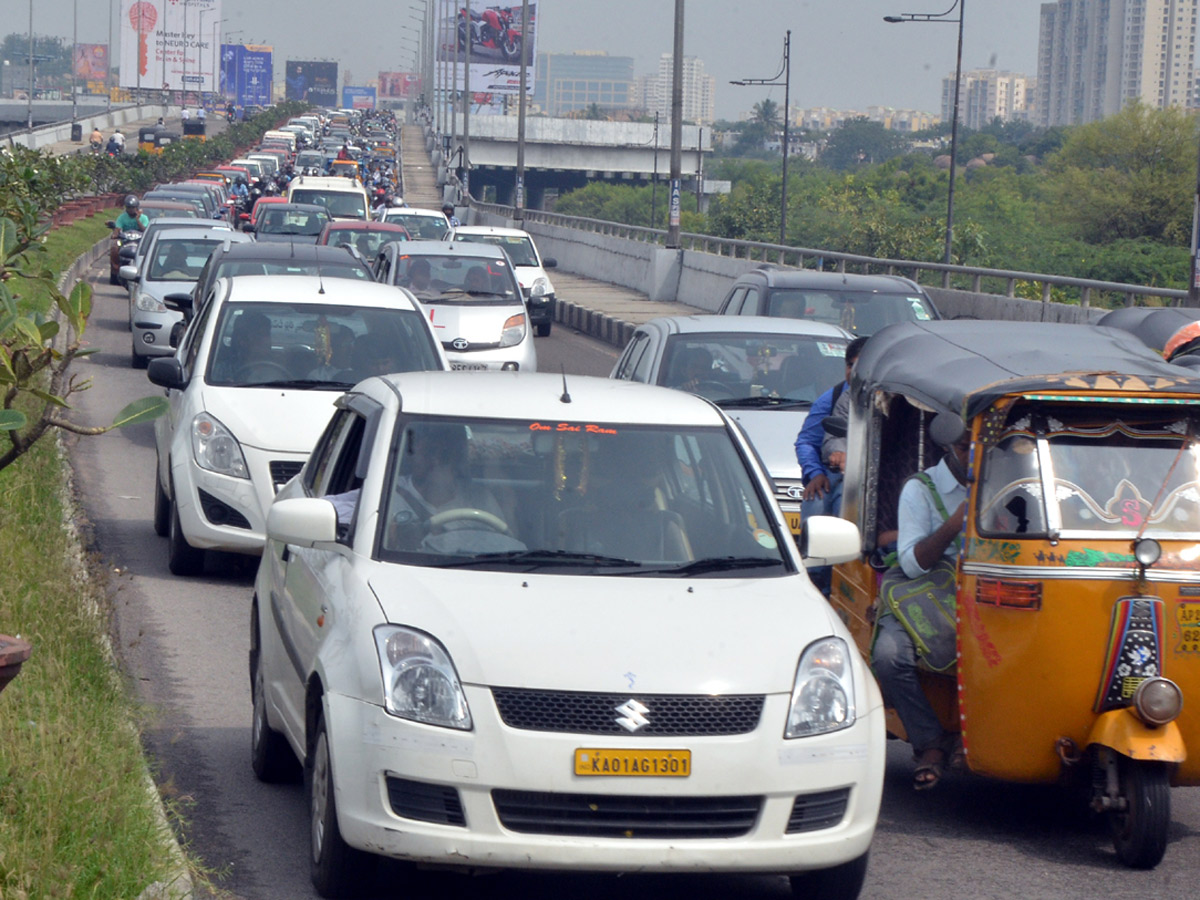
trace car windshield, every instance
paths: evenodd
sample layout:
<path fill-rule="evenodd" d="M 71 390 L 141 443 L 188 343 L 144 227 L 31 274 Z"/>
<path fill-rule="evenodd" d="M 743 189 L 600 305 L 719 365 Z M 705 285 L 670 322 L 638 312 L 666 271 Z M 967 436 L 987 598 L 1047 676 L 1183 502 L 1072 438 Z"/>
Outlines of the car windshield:
<path fill-rule="evenodd" d="M 218 241 L 195 239 L 161 239 L 156 241 L 147 277 L 148 281 L 194 281 L 198 278 L 214 247 L 222 243 Z"/>
<path fill-rule="evenodd" d="M 297 188 L 290 194 L 290 201 L 298 203 L 308 203 L 326 207 L 333 217 L 366 218 L 367 209 L 364 195 L 357 191 L 329 191 Z"/>
<path fill-rule="evenodd" d="M 364 280 L 373 280 L 370 271 L 360 264 L 352 260 L 340 261 L 310 261 L 304 262 L 291 259 L 269 260 L 230 260 L 226 259 L 218 264 L 212 278 L 228 277 L 243 275 L 303 275 Z"/>
<path fill-rule="evenodd" d="M 871 335 L 888 325 L 900 322 L 927 321 L 933 318 L 923 298 L 916 294 L 843 291 L 825 289 L 777 288 L 771 291 L 766 313 L 771 316 L 805 319 L 837 325 L 856 334 Z"/>
<path fill-rule="evenodd" d="M 267 234 L 318 236 L 331 218 L 324 212 L 283 208 L 268 208 L 260 218 L 257 230 Z"/>
<path fill-rule="evenodd" d="M 295 163 L 295 168 L 314 167 L 325 168 L 326 159 L 324 152 L 314 151 L 303 151 L 297 155 Z"/>
<path fill-rule="evenodd" d="M 360 230 L 356 229 L 334 229 L 329 233 L 328 242 L 329 246 L 338 246 L 355 247 L 366 259 L 374 259 L 378 254 L 381 247 L 388 242 L 406 239 L 406 235 L 401 232 Z"/>
<path fill-rule="evenodd" d="M 191 206 L 185 206 L 179 203 L 180 208 L 169 208 L 158 206 L 152 204 L 144 203 L 141 208 L 142 213 L 152 220 L 162 217 L 178 217 L 197 218 L 197 212 L 195 208 Z"/>
<path fill-rule="evenodd" d="M 786 568 L 775 529 L 745 463 L 725 429 L 627 425 L 580 421 L 460 419 L 401 416 L 394 431 L 380 516 L 379 554 L 385 560 L 423 566 L 458 566 L 507 571 L 549 570 L 569 574 L 737 577 L 784 574 Z"/>
<path fill-rule="evenodd" d="M 462 234 L 456 232 L 455 241 L 482 243 L 502 247 L 507 253 L 515 266 L 524 266 L 537 267 L 539 263 L 530 238 L 524 235 L 514 236 L 466 233 Z"/>
<path fill-rule="evenodd" d="M 238 387 L 272 386 L 342 390 L 371 375 L 443 368 L 420 313 L 414 310 L 311 303 L 230 303 L 222 308 L 210 348 L 207 380 L 209 384 Z"/>
<path fill-rule="evenodd" d="M 1200 419 L 1169 418 L 1154 420 L 1059 411 L 1040 420 L 1018 410 L 1011 424 L 985 453 L 979 492 L 979 529 L 982 533 L 1010 535 L 1047 535 L 1057 520 L 1060 533 L 1103 533 L 1106 537 L 1144 535 L 1154 537 L 1193 535 L 1200 530 L 1200 447 L 1195 436 L 1200 432 Z M 1080 564 L 1096 565 L 1099 559 Z"/>
<path fill-rule="evenodd" d="M 506 259 L 500 256 L 480 257 L 435 254 L 411 256 L 400 254 L 395 267 L 396 283 L 407 288 L 423 301 L 456 304 L 510 304 L 521 300 L 521 292 L 513 272 Z"/>
<path fill-rule="evenodd" d="M 423 215 L 404 212 L 398 210 L 386 212 L 384 220 L 402 225 L 409 233 L 414 240 L 441 240 L 449 229 L 449 224 L 445 217 L 440 215 Z"/>
<path fill-rule="evenodd" d="M 732 332 L 677 335 L 669 340 L 657 380 L 658 384 L 683 389 L 705 396 L 721 405 L 736 405 L 745 400 L 761 401 L 761 405 L 784 405 L 790 401 L 810 404 L 825 391 L 845 377 L 844 357 L 846 342 L 839 338 L 781 334 Z"/>

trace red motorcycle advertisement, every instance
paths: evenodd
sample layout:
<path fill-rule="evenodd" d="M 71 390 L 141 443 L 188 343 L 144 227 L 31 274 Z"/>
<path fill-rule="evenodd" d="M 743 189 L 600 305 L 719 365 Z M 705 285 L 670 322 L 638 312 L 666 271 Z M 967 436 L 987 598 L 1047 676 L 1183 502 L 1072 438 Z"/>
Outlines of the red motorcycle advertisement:
<path fill-rule="evenodd" d="M 480 93 L 516 93 L 519 89 L 521 57 L 525 57 L 527 92 L 533 92 L 537 4 L 529 3 L 529 22 L 522 22 L 522 5 L 497 5 L 486 0 L 468 0 L 457 7 L 452 16 L 443 19 L 439 27 L 438 58 L 453 63 L 457 61 L 464 66 L 470 80 L 465 83 L 470 91 Z M 464 84 L 460 74 L 459 85 Z"/>

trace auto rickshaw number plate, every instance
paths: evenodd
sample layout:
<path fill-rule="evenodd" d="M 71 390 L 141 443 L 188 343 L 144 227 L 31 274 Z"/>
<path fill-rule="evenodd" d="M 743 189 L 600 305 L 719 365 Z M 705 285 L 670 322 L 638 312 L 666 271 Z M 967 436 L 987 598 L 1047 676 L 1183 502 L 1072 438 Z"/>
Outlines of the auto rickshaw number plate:
<path fill-rule="evenodd" d="M 683 777 L 691 775 L 691 751 L 686 749 L 666 750 L 637 750 L 580 748 L 575 750 L 574 763 L 574 774 L 581 776 Z"/>

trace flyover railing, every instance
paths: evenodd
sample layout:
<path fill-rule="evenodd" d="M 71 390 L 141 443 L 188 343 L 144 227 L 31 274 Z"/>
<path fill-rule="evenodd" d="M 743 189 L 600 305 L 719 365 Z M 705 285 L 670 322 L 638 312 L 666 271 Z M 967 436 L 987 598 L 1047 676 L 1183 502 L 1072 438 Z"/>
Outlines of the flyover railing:
<path fill-rule="evenodd" d="M 704 234 L 682 233 L 680 239 L 682 249 L 766 263 L 841 272 L 903 275 L 923 284 L 940 283 L 941 287 L 1036 300 L 1076 303 L 1083 308 L 1146 305 L 1180 306 L 1189 295 L 1186 290 L 1112 282 L 1049 274 L 930 262 L 869 257 L 837 251 L 722 238 Z M 525 220 L 641 242 L 665 245 L 667 232 L 663 230 L 526 208 L 522 213 Z M 472 198 L 471 207 L 512 219 L 513 207 L 479 202 Z"/>

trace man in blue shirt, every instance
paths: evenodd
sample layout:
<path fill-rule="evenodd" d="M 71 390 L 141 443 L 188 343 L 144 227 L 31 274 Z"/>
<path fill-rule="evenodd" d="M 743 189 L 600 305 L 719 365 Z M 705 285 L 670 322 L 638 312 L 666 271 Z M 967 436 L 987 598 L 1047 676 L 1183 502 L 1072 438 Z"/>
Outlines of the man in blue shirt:
<path fill-rule="evenodd" d="M 910 478 L 902 488 L 898 511 L 898 562 L 908 578 L 916 578 L 926 573 L 944 557 L 953 558 L 958 552 L 967 499 L 966 481 L 970 447 L 969 436 L 958 421 L 958 433 L 951 434 L 933 425 L 930 436 L 946 449 L 941 462 L 926 469 L 948 515 L 944 517 L 928 487 L 918 478 Z M 943 773 L 951 753 L 956 751 L 922 688 L 917 674 L 917 655 L 912 638 L 894 615 L 880 615 L 872 651 L 872 665 L 886 703 L 897 712 L 918 762 L 914 775 L 914 789 L 923 790 L 934 787 Z"/>

